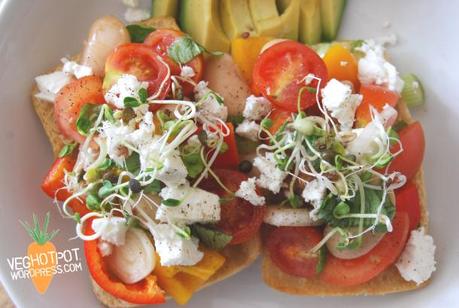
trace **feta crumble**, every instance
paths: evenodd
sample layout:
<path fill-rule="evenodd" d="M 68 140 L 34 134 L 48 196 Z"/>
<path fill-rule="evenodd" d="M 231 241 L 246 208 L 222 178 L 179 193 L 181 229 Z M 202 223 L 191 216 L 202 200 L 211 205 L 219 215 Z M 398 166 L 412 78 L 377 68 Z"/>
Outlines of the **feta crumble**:
<path fill-rule="evenodd" d="M 202 80 L 195 86 L 194 91 L 195 97 L 197 101 L 198 101 L 204 97 L 207 93 L 211 91 L 208 87 L 208 82 Z"/>
<path fill-rule="evenodd" d="M 258 195 L 256 191 L 256 179 L 257 178 L 253 177 L 245 181 L 242 181 L 238 190 L 235 194 L 238 197 L 244 199 L 248 201 L 253 205 L 257 206 L 264 205 L 266 202 L 265 197 L 261 196 Z"/>
<path fill-rule="evenodd" d="M 83 65 L 81 65 L 74 61 L 71 61 L 66 58 L 62 58 L 61 61 L 63 65 L 62 71 L 66 73 L 74 76 L 78 79 L 80 79 L 84 77 L 91 76 L 93 75 L 93 71 L 91 67 Z"/>
<path fill-rule="evenodd" d="M 271 103 L 266 98 L 262 97 L 257 97 L 253 95 L 250 95 L 246 100 L 245 107 L 243 111 L 243 115 L 245 119 L 256 121 L 260 120 L 268 114 L 271 110 Z"/>
<path fill-rule="evenodd" d="M 38 76 L 35 79 L 39 92 L 40 93 L 35 94 L 35 97 L 42 100 L 50 102 L 54 102 L 59 91 L 66 85 L 71 82 L 71 76 L 61 71 L 57 71 L 52 73 Z"/>
<path fill-rule="evenodd" d="M 315 179 L 306 183 L 303 191 L 302 196 L 306 203 L 310 203 L 314 208 L 309 214 L 314 221 L 318 220 L 318 217 L 316 215 L 319 210 L 326 192 L 326 186 L 320 179 Z"/>
<path fill-rule="evenodd" d="M 124 99 L 127 97 L 133 97 L 140 100 L 139 93 L 140 88 L 148 89 L 148 82 L 140 82 L 134 75 L 126 74 L 122 74 L 116 82 L 105 95 L 105 99 L 107 103 L 110 103 L 120 109 L 124 109 Z"/>
<path fill-rule="evenodd" d="M 332 78 L 322 90 L 322 101 L 325 107 L 330 111 L 332 116 L 339 121 L 341 130 L 346 131 L 351 130 L 354 122 L 355 114 L 357 108 L 360 104 L 362 100 L 362 95 L 358 94 L 352 94 L 352 90 L 351 86 Z"/>
<path fill-rule="evenodd" d="M 190 239 L 186 239 L 179 236 L 173 226 L 166 224 L 158 224 L 149 228 L 154 238 L 155 246 L 156 250 L 160 257 L 160 262 L 162 266 L 166 266 L 185 265 L 189 266 L 194 265 L 202 259 L 204 255 L 201 251 L 198 250 L 198 239 L 191 237 Z"/>
<path fill-rule="evenodd" d="M 192 67 L 185 65 L 183 67 L 182 65 L 180 76 L 186 78 L 191 78 L 195 76 L 195 72 Z"/>
<path fill-rule="evenodd" d="M 128 7 L 126 11 L 125 10 L 124 18 L 127 22 L 132 23 L 134 23 L 142 21 L 150 18 L 150 12 L 146 9 Z"/>
<path fill-rule="evenodd" d="M 316 221 L 310 217 L 310 210 L 303 208 L 286 208 L 274 206 L 268 206 L 266 212 L 263 222 L 271 225 L 278 226 L 290 226 L 294 227 L 301 226 L 315 226 L 321 223 Z"/>
<path fill-rule="evenodd" d="M 228 111 L 227 107 L 223 104 L 220 103 L 214 95 L 207 95 L 207 97 L 199 102 L 198 107 L 199 114 L 206 118 L 218 118 L 222 120 L 222 121 L 226 121 L 228 116 Z"/>
<path fill-rule="evenodd" d="M 102 218 L 97 218 L 92 221 L 92 228 L 96 233 L 100 234 L 100 239 L 107 242 L 115 245 L 120 246 L 124 245 L 126 233 L 128 229 L 127 222 L 124 217 L 109 217 L 111 218 L 104 217 L 100 217 Z"/>
<path fill-rule="evenodd" d="M 282 186 L 282 184 L 287 175 L 287 173 L 281 170 L 276 166 L 276 162 L 273 153 L 266 153 L 264 157 L 258 156 L 254 160 L 253 165 L 260 171 L 260 175 L 256 183 L 261 187 L 265 188 L 275 193 L 279 192 Z"/>
<path fill-rule="evenodd" d="M 160 170 L 157 174 L 156 178 L 161 181 L 168 186 L 176 186 L 181 185 L 186 183 L 186 178 L 188 174 L 186 167 L 181 159 L 179 151 L 175 149 L 166 157 Z"/>
<path fill-rule="evenodd" d="M 107 242 L 103 240 L 99 240 L 98 243 L 98 248 L 102 256 L 105 257 L 111 255 L 113 251 L 113 245 L 108 242 Z"/>
<path fill-rule="evenodd" d="M 244 120 L 242 123 L 237 126 L 235 132 L 240 136 L 249 139 L 253 141 L 257 141 L 258 139 L 258 133 L 260 129 L 260 125 L 258 124 L 254 121 Z"/>
<path fill-rule="evenodd" d="M 166 222 L 169 220 L 176 223 L 190 224 L 198 222 L 208 223 L 213 222 L 218 222 L 220 219 L 220 214 L 221 210 L 220 205 L 220 199 L 218 195 L 206 191 L 199 188 L 190 187 L 188 183 L 183 185 L 174 187 L 164 187 L 158 195 L 164 200 L 169 199 L 181 200 L 180 205 L 173 207 L 162 205 L 158 208 L 156 215 L 156 219 L 162 222 Z"/>
<path fill-rule="evenodd" d="M 362 84 L 374 84 L 384 86 L 393 91 L 400 93 L 403 87 L 403 81 L 399 76 L 399 74 L 395 67 L 384 58 L 384 52 L 385 50 L 382 44 L 375 43 L 375 40 L 368 40 L 358 49 L 366 55 L 358 61 L 358 78 Z"/>
<path fill-rule="evenodd" d="M 436 269 L 436 262 L 434 256 L 436 248 L 432 236 L 425 234 L 424 228 L 420 228 L 412 231 L 409 239 L 404 250 L 396 264 L 397 267 L 402 277 L 408 281 L 413 281 L 418 285 L 429 279 L 432 274 Z"/>

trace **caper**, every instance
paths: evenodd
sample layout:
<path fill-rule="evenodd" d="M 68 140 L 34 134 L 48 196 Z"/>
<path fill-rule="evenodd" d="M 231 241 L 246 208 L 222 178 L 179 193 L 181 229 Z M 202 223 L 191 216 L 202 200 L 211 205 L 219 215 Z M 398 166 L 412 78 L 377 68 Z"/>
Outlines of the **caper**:
<path fill-rule="evenodd" d="M 140 193 L 142 191 L 142 187 L 139 181 L 135 179 L 130 179 L 129 182 L 129 186 L 130 190 L 134 193 Z"/>
<path fill-rule="evenodd" d="M 244 173 L 248 173 L 252 170 L 253 166 L 253 164 L 248 160 L 245 160 L 241 161 L 238 167 L 240 171 Z"/>

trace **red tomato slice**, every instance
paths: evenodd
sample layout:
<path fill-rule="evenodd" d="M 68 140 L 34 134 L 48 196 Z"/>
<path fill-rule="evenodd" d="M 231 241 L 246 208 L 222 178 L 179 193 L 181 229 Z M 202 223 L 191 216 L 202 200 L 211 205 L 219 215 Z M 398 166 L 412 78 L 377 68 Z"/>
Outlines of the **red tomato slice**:
<path fill-rule="evenodd" d="M 282 125 L 290 119 L 291 119 L 292 114 L 291 112 L 279 109 L 274 109 L 268 117 L 272 120 L 272 124 L 270 128 L 269 127 L 269 132 L 274 135 L 282 126 Z"/>
<path fill-rule="evenodd" d="M 162 99 L 166 97 L 170 87 L 170 80 L 168 77 L 168 67 L 157 58 L 160 56 L 149 47 L 143 44 L 129 43 L 117 47 L 111 55 L 107 59 L 105 69 L 106 75 L 104 81 L 104 90 L 108 91 L 110 88 L 117 80 L 121 74 L 130 74 L 136 76 L 138 80 L 148 82 L 148 94 L 153 95 L 159 91 L 158 99 Z"/>
<path fill-rule="evenodd" d="M 373 106 L 377 111 L 381 112 L 384 106 L 387 104 L 393 107 L 395 107 L 400 97 L 398 93 L 391 91 L 386 88 L 381 86 L 371 85 L 361 85 L 360 89 L 360 93 L 363 97 L 362 103 L 359 106 L 356 111 L 356 123 L 358 127 L 363 127 L 371 121 L 371 117 L 370 106 Z"/>
<path fill-rule="evenodd" d="M 396 208 L 397 212 L 404 212 L 408 214 L 410 223 L 409 228 L 410 231 L 416 229 L 420 222 L 421 212 L 420 205 L 420 201 L 418 191 L 416 185 L 412 182 L 408 182 L 401 188 L 395 191 L 396 201 Z"/>
<path fill-rule="evenodd" d="M 102 104 L 105 102 L 102 90 L 102 80 L 98 77 L 94 76 L 90 76 L 73 81 L 62 88 L 57 97 L 54 108 L 54 112 L 57 125 L 61 133 L 66 137 L 80 143 L 84 142 L 85 138 L 76 130 L 76 122 L 79 116 L 82 106 L 88 103 L 97 104 Z"/>
<path fill-rule="evenodd" d="M 294 276 L 310 278 L 316 276 L 316 269 L 319 259 L 317 253 L 313 254 L 309 252 L 312 248 L 320 242 L 322 238 L 322 234 L 317 228 L 309 227 L 279 227 L 270 233 L 270 237 L 266 239 L 268 252 L 274 264 L 286 273 Z"/>
<path fill-rule="evenodd" d="M 394 159 L 389 166 L 388 171 L 391 172 L 398 171 L 405 175 L 409 181 L 413 178 L 421 167 L 424 156 L 425 148 L 425 141 L 423 129 L 419 122 L 415 122 L 402 129 L 398 132 L 403 149 L 403 152 L 396 157 Z M 399 144 L 395 144 L 391 149 L 391 153 L 396 153 L 400 148 Z"/>
<path fill-rule="evenodd" d="M 144 43 L 145 44 L 152 47 L 155 52 L 162 57 L 162 58 L 169 66 L 171 70 L 171 75 L 180 75 L 181 69 L 179 65 L 173 60 L 169 57 L 167 52 L 169 47 L 179 38 L 184 36 L 184 33 L 176 30 L 168 29 L 159 29 L 149 34 Z M 196 75 L 192 79 L 193 81 L 198 82 L 202 79 L 204 64 L 203 58 L 202 54 L 185 64 L 193 69 Z M 183 88 L 184 95 L 188 96 L 193 93 L 193 87 L 190 83 L 184 82 L 181 84 Z"/>
<path fill-rule="evenodd" d="M 323 281 L 329 284 L 346 287 L 358 285 L 369 281 L 385 270 L 396 261 L 404 248 L 409 234 L 409 228 L 410 222 L 407 214 L 399 211 L 392 222 L 393 231 L 385 235 L 379 243 L 368 253 L 358 258 L 349 260 L 339 259 L 328 253 L 326 264 L 323 271 L 320 276 Z"/>
<path fill-rule="evenodd" d="M 215 180 L 209 178 L 200 185 L 203 189 L 217 194 L 222 198 L 228 198 L 228 201 L 224 201 L 221 206 L 221 219 L 217 226 L 221 231 L 234 236 L 230 244 L 234 245 L 243 243 L 249 240 L 258 232 L 263 221 L 265 210 L 265 206 L 254 206 L 244 199 L 234 198 L 222 189 Z M 225 186 L 231 191 L 236 192 L 239 188 L 241 182 L 248 179 L 247 176 L 237 171 L 225 169 L 219 169 L 214 171 Z"/>
<path fill-rule="evenodd" d="M 239 165 L 240 159 L 239 161 L 239 156 L 234 129 L 233 123 L 226 123 L 230 131 L 230 134 L 224 138 L 224 142 L 228 145 L 227 151 L 223 153 L 218 155 L 212 167 L 221 168 L 235 168 Z"/>
<path fill-rule="evenodd" d="M 253 86 L 256 92 L 261 93 L 278 107 L 293 112 L 298 112 L 297 103 L 300 89 L 305 86 L 303 79 L 309 74 L 313 74 L 317 77 L 322 79 L 321 88 L 326 84 L 328 77 L 326 66 L 322 59 L 311 49 L 304 45 L 294 41 L 285 41 L 274 45 L 263 52 L 259 57 L 254 67 L 253 74 Z M 305 109 L 316 104 L 316 94 L 308 91 L 303 91 L 300 104 L 301 109 Z M 317 89 L 318 81 L 314 80 L 308 86 Z"/>

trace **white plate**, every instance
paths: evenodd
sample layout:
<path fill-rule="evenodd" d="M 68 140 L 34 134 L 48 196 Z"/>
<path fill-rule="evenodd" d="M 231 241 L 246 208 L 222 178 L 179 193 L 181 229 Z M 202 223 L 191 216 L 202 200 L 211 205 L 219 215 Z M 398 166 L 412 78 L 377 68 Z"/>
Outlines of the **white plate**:
<path fill-rule="evenodd" d="M 340 298 L 310 298 L 290 296 L 271 290 L 262 283 L 258 263 L 236 276 L 197 294 L 190 303 L 190 307 L 303 307 L 307 306 L 334 307 L 340 306 L 363 307 L 409 307 L 440 306 L 451 307 L 459 304 L 459 242 L 457 238 L 459 231 L 459 207 L 456 197 L 459 182 L 457 157 L 459 150 L 459 95 L 458 58 L 459 1 L 419 1 L 349 0 L 341 33 L 341 38 L 364 38 L 392 33 L 398 34 L 400 43 L 390 51 L 401 72 L 415 72 L 421 77 L 427 93 L 427 105 L 414 113 L 424 125 L 427 143 L 425 160 L 426 180 L 431 218 L 431 231 L 437 243 L 438 270 L 433 277 L 432 284 L 425 289 L 410 293 L 378 297 Z M 33 211 L 41 217 L 50 209 L 50 202 L 39 189 L 39 185 L 52 160 L 51 151 L 44 133 L 30 103 L 30 92 L 33 82 L 33 77 L 54 67 L 62 56 L 79 53 L 91 22 L 101 15 L 112 14 L 121 16 L 124 8 L 118 0 L 93 1 L 71 0 L 0 0 L 0 143 L 1 147 L 0 170 L 0 274 L 2 282 L 13 300 L 20 307 L 90 307 L 99 305 L 92 294 L 87 271 L 57 275 L 45 295 L 38 294 L 29 280 L 12 281 L 7 259 L 14 256 L 24 256 L 30 239 L 18 222 L 19 218 L 30 221 Z M 51 227 L 61 229 L 54 242 L 58 250 L 82 246 L 79 241 L 68 241 L 74 234 L 73 223 L 60 219 L 56 209 L 52 209 Z M 383 28 L 387 21 L 391 27 Z M 173 307 L 172 302 L 163 307 Z"/>

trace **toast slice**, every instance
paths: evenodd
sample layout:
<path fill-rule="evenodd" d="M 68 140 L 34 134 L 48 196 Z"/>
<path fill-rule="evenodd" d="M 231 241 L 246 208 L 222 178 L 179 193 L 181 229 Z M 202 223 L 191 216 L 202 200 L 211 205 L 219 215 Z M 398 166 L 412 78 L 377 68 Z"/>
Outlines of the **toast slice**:
<path fill-rule="evenodd" d="M 221 251 L 226 260 L 224 264 L 210 279 L 202 288 L 206 287 L 223 280 L 233 275 L 242 270 L 254 262 L 260 253 L 261 249 L 261 238 L 258 236 L 247 242 L 239 245 L 232 246 L 228 246 Z M 35 85 L 32 92 L 32 104 L 40 120 L 51 145 L 55 158 L 61 149 L 67 141 L 60 133 L 54 118 L 54 105 L 34 97 L 38 90 Z M 134 307 L 135 305 L 119 299 L 104 291 L 95 281 L 91 279 L 94 293 L 101 302 L 108 307 Z M 150 26 L 156 28 L 160 28 L 179 29 L 173 18 L 153 18 L 143 22 L 144 25 Z M 56 70 L 60 69 L 59 66 Z"/>
<path fill-rule="evenodd" d="M 317 278 L 309 279 L 296 277 L 283 272 L 273 263 L 268 254 L 265 254 L 262 267 L 262 275 L 265 282 L 271 287 L 283 292 L 298 295 L 321 296 L 346 296 L 369 295 L 382 295 L 392 293 L 407 291 L 423 287 L 429 283 L 429 280 L 419 285 L 413 282 L 408 282 L 403 279 L 394 265 L 370 281 L 364 284 L 351 287 L 339 287 L 326 284 Z M 421 167 L 414 180 L 417 187 L 420 199 L 421 213 L 421 217 L 420 224 L 428 231 L 428 215 L 426 199 L 426 192 L 424 182 L 424 174 Z M 409 124 L 415 122 L 410 113 L 406 105 L 401 101 L 398 105 L 399 118 Z"/>

